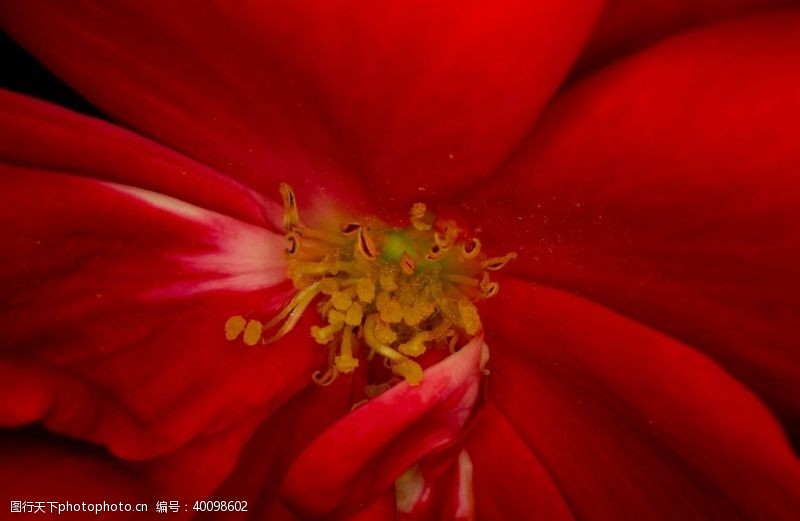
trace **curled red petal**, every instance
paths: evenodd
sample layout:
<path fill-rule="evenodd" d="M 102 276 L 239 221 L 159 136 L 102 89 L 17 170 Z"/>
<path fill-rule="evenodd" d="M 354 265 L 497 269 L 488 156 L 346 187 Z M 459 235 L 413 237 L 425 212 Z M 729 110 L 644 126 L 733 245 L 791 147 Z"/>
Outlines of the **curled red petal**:
<path fill-rule="evenodd" d="M 298 456 L 289 471 L 283 485 L 283 496 L 298 512 L 312 517 L 350 512 L 371 502 L 390 488 L 397 477 L 423 457 L 455 439 L 470 416 L 478 394 L 481 358 L 484 347 L 483 338 L 477 337 L 455 354 L 426 370 L 419 386 L 411 386 L 404 382 L 357 408 L 320 435 Z"/>

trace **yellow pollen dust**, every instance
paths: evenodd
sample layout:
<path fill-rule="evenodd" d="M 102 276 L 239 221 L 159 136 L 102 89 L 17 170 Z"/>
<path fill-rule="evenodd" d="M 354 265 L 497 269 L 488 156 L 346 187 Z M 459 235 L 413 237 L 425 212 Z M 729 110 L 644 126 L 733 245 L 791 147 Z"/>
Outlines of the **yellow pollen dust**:
<path fill-rule="evenodd" d="M 415 359 L 431 349 L 453 349 L 459 340 L 465 341 L 479 333 L 482 327 L 475 302 L 492 297 L 500 290 L 498 284 L 490 280 L 489 272 L 501 269 L 517 254 L 511 253 L 501 257 L 488 257 L 482 253 L 478 238 L 462 236 L 462 231 L 452 223 L 438 224 L 434 214 L 422 203 L 415 203 L 409 213 L 409 227 L 394 228 L 373 219 L 363 222 L 349 220 L 334 229 L 308 227 L 302 222 L 293 189 L 285 183 L 279 187 L 284 206 L 284 224 L 287 241 L 287 274 L 297 291 L 287 305 L 272 319 L 264 323 L 238 315 L 229 318 L 225 325 L 225 336 L 230 342 L 239 338 L 249 347 L 274 341 L 289 333 L 314 300 L 323 323 L 312 327 L 310 333 L 316 342 L 328 348 L 328 370 L 313 374 L 313 380 L 320 385 L 330 385 L 341 373 L 350 373 L 379 356 L 390 370 L 413 386 L 419 384 L 423 376 L 422 367 Z"/>

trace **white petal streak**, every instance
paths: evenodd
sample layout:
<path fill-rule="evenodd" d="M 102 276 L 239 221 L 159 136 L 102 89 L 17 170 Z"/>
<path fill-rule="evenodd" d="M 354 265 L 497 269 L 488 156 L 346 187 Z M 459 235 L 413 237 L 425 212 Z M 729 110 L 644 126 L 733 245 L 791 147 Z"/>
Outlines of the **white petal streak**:
<path fill-rule="evenodd" d="M 197 237 L 196 243 L 202 245 L 197 253 L 177 252 L 178 248 L 186 245 L 176 245 L 176 252 L 166 254 L 182 264 L 191 275 L 187 281 L 148 291 L 145 296 L 152 298 L 177 298 L 210 291 L 222 290 L 248 292 L 273 287 L 286 279 L 286 262 L 283 252 L 286 245 L 284 237 L 268 230 L 191 204 L 160 193 L 122 185 L 107 183 L 109 187 L 126 194 L 176 217 L 190 221 L 206 231 L 206 235 Z"/>
<path fill-rule="evenodd" d="M 471 459 L 466 450 L 462 450 L 459 455 L 458 460 L 458 489 L 457 508 L 455 516 L 457 520 L 475 520 L 474 509 L 473 486 L 473 467 Z"/>

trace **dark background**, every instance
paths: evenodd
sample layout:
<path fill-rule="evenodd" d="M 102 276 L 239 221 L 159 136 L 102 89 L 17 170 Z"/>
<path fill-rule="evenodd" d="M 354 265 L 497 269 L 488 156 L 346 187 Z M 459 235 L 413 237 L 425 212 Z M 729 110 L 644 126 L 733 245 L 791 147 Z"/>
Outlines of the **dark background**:
<path fill-rule="evenodd" d="M 0 87 L 41 99 L 47 100 L 85 114 L 102 117 L 101 113 L 74 91 L 62 82 L 45 68 L 32 56 L 4 33 L 0 31 L 0 62 L 2 69 L 0 76 Z"/>

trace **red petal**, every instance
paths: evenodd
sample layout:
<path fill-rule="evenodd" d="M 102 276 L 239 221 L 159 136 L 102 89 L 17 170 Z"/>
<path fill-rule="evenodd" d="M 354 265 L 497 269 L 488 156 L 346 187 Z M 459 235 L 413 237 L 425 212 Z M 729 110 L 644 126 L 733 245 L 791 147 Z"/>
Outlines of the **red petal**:
<path fill-rule="evenodd" d="M 473 479 L 473 464 L 469 453 L 464 449 L 459 449 L 432 456 L 436 460 L 446 459 L 444 468 L 441 468 L 441 461 L 434 462 L 438 469 L 431 469 L 428 461 L 424 461 L 410 469 L 395 482 L 397 512 L 399 521 L 471 521 L 475 519 L 475 509 Z"/>
<path fill-rule="evenodd" d="M 120 468 L 116 467 L 109 456 L 91 448 L 62 440 L 62 444 L 54 444 L 41 440 L 38 433 L 24 431 L 19 433 L 4 433 L 0 439 L 0 489 L 2 493 L 4 514 L 13 512 L 11 503 L 15 501 L 26 501 L 32 510 L 36 510 L 36 502 L 42 502 L 41 510 L 27 515 L 65 519 L 85 519 L 96 514 L 87 512 L 57 515 L 59 507 L 56 503 L 52 515 L 50 502 L 92 503 L 117 503 L 122 502 L 134 504 L 148 501 L 152 498 L 144 483 L 137 480 Z M 103 513 L 100 515 L 113 515 L 118 518 L 133 519 L 136 514 Z M 27 514 L 15 514 L 21 518 Z M 16 517 L 11 513 L 10 518 Z"/>
<path fill-rule="evenodd" d="M 258 225 L 265 225 L 265 208 L 260 196 L 219 173 L 153 142 L 97 119 L 79 115 L 53 105 L 6 91 L 0 90 L 0 160 L 5 163 L 70 173 L 102 179 L 154 191 Z M 278 184 L 273 189 L 277 199 Z"/>
<path fill-rule="evenodd" d="M 298 457 L 290 469 L 283 487 L 283 496 L 299 511 L 311 517 L 351 511 L 369 503 L 388 490 L 399 475 L 423 457 L 453 441 L 470 415 L 477 396 L 480 379 L 480 365 L 483 346 L 482 338 L 476 338 L 455 354 L 426 370 L 421 384 L 413 387 L 404 382 L 354 410 L 319 436 Z"/>
<path fill-rule="evenodd" d="M 279 489 L 288 468 L 300 452 L 321 432 L 349 411 L 353 402 L 352 379 L 343 374 L 329 387 L 310 386 L 296 396 L 269 419 L 263 423 L 244 448 L 233 471 L 213 495 L 213 499 L 222 500 L 237 498 L 248 501 L 248 516 L 254 519 L 283 520 L 297 520 L 282 504 L 279 495 Z"/>
<path fill-rule="evenodd" d="M 117 459 L 95 446 L 58 437 L 33 429 L 4 432 L 0 438 L 0 487 L 5 501 L 49 501 L 74 504 L 89 503 L 131 503 L 133 513 L 113 513 L 118 517 L 135 519 L 148 516 L 134 510 L 136 504 L 146 503 L 148 514 L 156 512 L 156 501 L 178 501 L 179 513 L 170 512 L 175 519 L 186 519 L 192 516 L 195 501 L 205 498 L 219 482 L 222 473 L 231 467 L 245 439 L 252 433 L 259 418 L 253 418 L 228 430 L 195 441 L 169 454 L 143 462 L 130 462 Z M 60 514 L 66 519 L 83 519 L 92 514 L 85 512 Z M 45 512 L 50 514 L 50 504 L 45 504 Z M 242 498 L 239 494 L 227 498 Z"/>
<path fill-rule="evenodd" d="M 525 519 L 572 520 L 572 514 L 549 472 L 496 408 L 490 405 L 484 408 L 469 437 L 468 448 L 474 467 L 474 491 L 478 519 Z"/>
<path fill-rule="evenodd" d="M 87 3 L 66 6 L 54 4 L 1 10 L 0 21 L 8 33 L 106 113 L 265 193 L 272 194 L 280 181 L 291 182 L 297 189 L 315 189 L 320 185 L 358 204 L 363 195 L 354 175 L 346 173 L 318 108 L 315 96 L 279 53 L 269 47 L 283 44 L 270 39 L 273 32 L 266 24 L 251 32 L 244 28 L 249 17 L 261 20 L 270 13 L 260 13 L 229 3 L 201 8 L 186 5 L 131 1 L 106 5 Z"/>
<path fill-rule="evenodd" d="M 800 509 L 800 464 L 768 410 L 743 386 L 706 357 L 681 344 L 606 309 L 563 292 L 509 280 L 494 305 L 484 315 L 487 332 L 492 332 L 492 373 L 490 379 L 490 399 L 526 441 L 552 475 L 577 519 L 730 519 L 744 517 L 793 520 Z"/>
<path fill-rule="evenodd" d="M 99 5 L 18 5 L 1 13 L 5 30 L 101 109 L 185 152 L 260 189 L 271 188 L 277 179 L 321 184 L 338 191 L 353 191 L 352 176 L 333 163 L 366 173 L 385 202 L 430 195 L 432 190 L 451 189 L 482 176 L 504 158 L 533 122 L 537 114 L 562 79 L 588 33 L 601 5 L 598 0 L 582 0 L 570 3 L 505 0 L 501 2 L 454 3 L 404 2 L 393 7 L 352 2 L 334 6 L 326 2 L 291 3 L 231 2 L 202 7 L 134 2 Z M 339 143 L 348 151 L 347 161 L 334 153 Z"/>
<path fill-rule="evenodd" d="M 592 68 L 651 44 L 664 37 L 699 25 L 712 23 L 722 19 L 736 17 L 762 10 L 768 10 L 783 6 L 797 6 L 796 0 L 608 0 L 605 7 L 577 65 L 578 69 Z"/>
<path fill-rule="evenodd" d="M 765 398 L 787 423 L 800 427 L 800 358 L 797 316 L 800 305 L 800 234 L 800 176 L 800 96 L 800 15 L 781 14 L 721 25 L 672 40 L 583 82 L 558 101 L 521 153 L 510 163 L 507 175 L 462 199 L 484 229 L 486 250 L 516 249 L 520 256 L 509 268 L 530 277 L 586 295 L 705 351 Z"/>
<path fill-rule="evenodd" d="M 0 184 L 5 201 L 0 210 L 0 222 L 7 231 L 2 238 L 1 296 L 6 308 L 0 320 L 3 339 L 2 396 L 24 396 L 2 401 L 1 423 L 12 426 L 42 419 L 48 428 L 106 445 L 116 454 L 129 458 L 143 458 L 175 448 L 197 434 L 211 432 L 236 421 L 258 408 L 280 402 L 306 382 L 319 352 L 304 332 L 277 345 L 252 348 L 225 340 L 223 327 L 228 317 L 239 313 L 268 318 L 286 294 L 273 287 L 284 280 L 283 240 L 271 232 L 158 194 L 66 175 L 7 167 L 0 169 Z"/>

